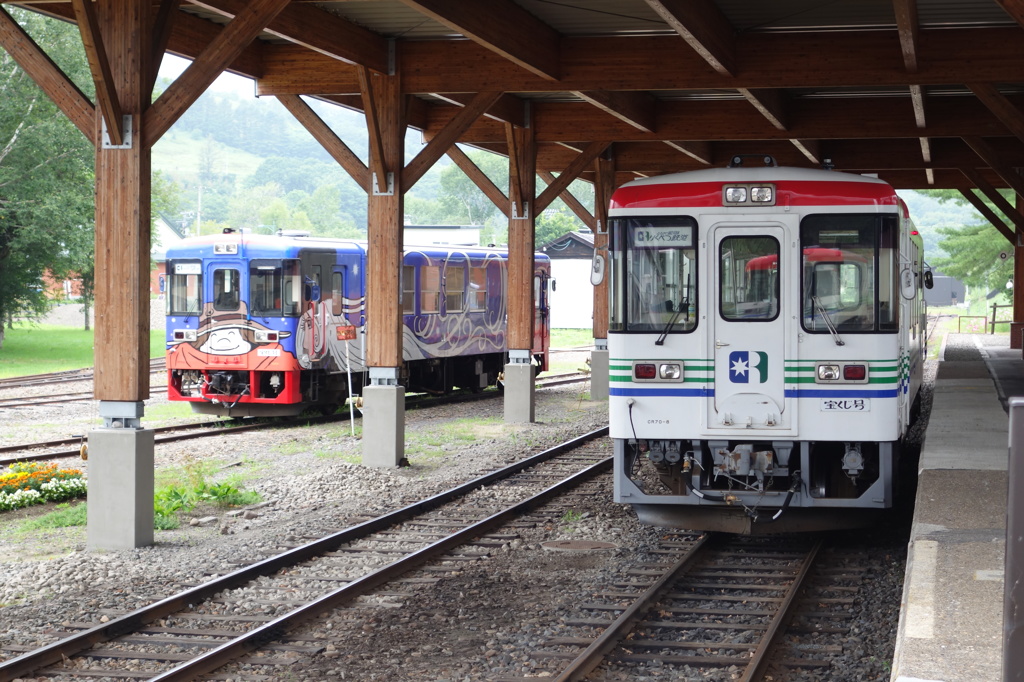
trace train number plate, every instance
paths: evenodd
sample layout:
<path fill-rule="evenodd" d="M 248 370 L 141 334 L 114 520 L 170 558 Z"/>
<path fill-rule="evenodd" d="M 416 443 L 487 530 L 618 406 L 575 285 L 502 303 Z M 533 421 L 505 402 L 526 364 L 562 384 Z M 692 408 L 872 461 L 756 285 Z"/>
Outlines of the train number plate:
<path fill-rule="evenodd" d="M 820 411 L 825 412 L 870 412 L 870 399 L 866 398 L 824 398 L 820 400 Z"/>

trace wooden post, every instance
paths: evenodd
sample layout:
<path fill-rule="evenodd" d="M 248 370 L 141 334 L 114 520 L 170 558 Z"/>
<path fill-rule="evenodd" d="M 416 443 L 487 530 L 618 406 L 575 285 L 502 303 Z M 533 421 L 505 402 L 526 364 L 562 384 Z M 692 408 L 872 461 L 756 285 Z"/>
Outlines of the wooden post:
<path fill-rule="evenodd" d="M 1015 234 L 1013 281 L 1013 314 L 1011 326 L 1011 335 L 1010 344 L 1012 349 L 1024 349 L 1024 236 L 1019 229 Z M 1018 212 L 1024 215 L 1024 196 L 1017 194 L 1016 207 Z"/>
<path fill-rule="evenodd" d="M 607 250 L 608 242 L 608 209 L 615 182 L 615 162 L 611 150 L 596 160 L 595 199 L 594 213 L 595 219 L 594 246 L 596 255 L 604 258 L 605 267 L 604 276 L 601 282 L 593 287 L 593 335 L 595 342 L 595 349 L 591 354 L 591 387 L 590 394 L 592 400 L 608 400 L 610 392 L 610 358 L 608 348 L 609 306 L 609 255 Z"/>

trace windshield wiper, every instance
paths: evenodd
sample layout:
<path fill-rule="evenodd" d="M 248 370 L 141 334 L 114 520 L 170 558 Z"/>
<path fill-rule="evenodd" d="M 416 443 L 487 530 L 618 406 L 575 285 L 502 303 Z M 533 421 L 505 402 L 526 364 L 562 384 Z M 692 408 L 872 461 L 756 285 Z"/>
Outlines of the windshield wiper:
<path fill-rule="evenodd" d="M 655 345 L 664 345 L 667 336 L 678 320 L 679 316 L 685 312 L 684 322 L 689 320 L 688 309 L 689 305 L 688 298 L 684 298 L 677 306 L 674 314 L 667 324 L 659 337 L 655 342 Z"/>
<path fill-rule="evenodd" d="M 836 326 L 817 296 L 812 296 L 812 302 L 824 321 L 837 346 L 841 346 L 845 345 L 844 341 L 840 337 Z"/>

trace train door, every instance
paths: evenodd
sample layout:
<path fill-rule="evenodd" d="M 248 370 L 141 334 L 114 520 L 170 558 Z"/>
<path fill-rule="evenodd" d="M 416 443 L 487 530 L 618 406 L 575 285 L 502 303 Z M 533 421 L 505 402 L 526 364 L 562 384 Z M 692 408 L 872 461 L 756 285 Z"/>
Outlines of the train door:
<path fill-rule="evenodd" d="M 533 351 L 535 355 L 541 355 L 543 359 L 540 371 L 547 371 L 547 361 L 550 342 L 549 307 L 549 293 L 548 284 L 551 278 L 543 271 L 537 271 L 534 276 L 533 281 L 534 290 L 533 295 L 535 308 L 534 312 L 533 335 Z"/>
<path fill-rule="evenodd" d="M 204 283 L 207 306 L 203 311 L 208 327 L 200 330 L 200 340 L 199 353 L 205 354 L 204 362 L 208 364 L 244 366 L 246 355 L 252 348 L 239 321 L 244 319 L 243 303 L 247 298 L 241 293 L 242 277 L 245 268 L 242 261 L 215 259 L 205 263 Z"/>
<path fill-rule="evenodd" d="M 790 330 L 785 298 L 787 271 L 794 263 L 786 246 L 785 232 L 782 226 L 739 226 L 720 224 L 711 228 L 709 236 L 709 262 L 712 306 L 708 316 L 709 348 L 713 356 L 714 374 L 713 395 L 709 395 L 708 428 L 712 430 L 787 429 L 795 428 L 795 410 L 787 410 L 785 400 L 785 354 L 787 334 L 796 330 Z"/>
<path fill-rule="evenodd" d="M 332 269 L 336 259 L 334 251 L 309 251 L 301 256 L 303 281 L 303 310 L 299 324 L 299 336 L 302 341 L 301 347 L 297 344 L 297 352 L 308 356 L 310 362 L 315 363 L 323 359 L 328 353 L 327 332 L 332 303 L 331 290 Z"/>

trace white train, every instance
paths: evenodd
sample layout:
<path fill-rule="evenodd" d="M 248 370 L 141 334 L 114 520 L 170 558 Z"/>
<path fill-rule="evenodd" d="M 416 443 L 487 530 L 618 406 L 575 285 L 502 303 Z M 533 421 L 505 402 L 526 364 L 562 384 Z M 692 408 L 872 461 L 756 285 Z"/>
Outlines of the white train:
<path fill-rule="evenodd" d="M 902 439 L 906 436 L 921 383 L 926 339 L 926 314 L 922 288 L 932 281 L 923 261 L 922 242 L 893 187 L 875 178 L 828 171 L 777 167 L 769 156 L 752 168 L 737 156 L 729 167 L 656 177 L 627 183 L 612 195 L 609 217 L 609 281 L 610 431 L 615 444 L 615 500 L 632 505 L 644 523 L 747 534 L 862 526 L 893 505 Z"/>

